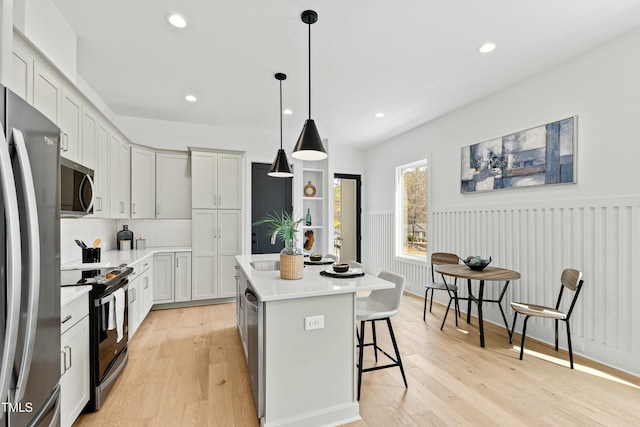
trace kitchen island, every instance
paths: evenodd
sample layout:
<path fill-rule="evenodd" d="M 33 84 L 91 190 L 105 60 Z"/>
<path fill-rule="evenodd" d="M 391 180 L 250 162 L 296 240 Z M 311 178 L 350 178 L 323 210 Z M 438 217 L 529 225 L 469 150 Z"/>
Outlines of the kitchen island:
<path fill-rule="evenodd" d="M 355 304 L 357 292 L 395 287 L 393 283 L 368 274 L 357 278 L 333 278 L 321 276 L 320 272 L 329 266 L 305 266 L 303 278 L 299 280 L 282 280 L 277 269 L 278 254 L 237 256 L 237 321 L 249 369 L 257 412 L 262 426 L 293 426 L 338 425 L 360 419 L 356 383 L 356 357 Z"/>

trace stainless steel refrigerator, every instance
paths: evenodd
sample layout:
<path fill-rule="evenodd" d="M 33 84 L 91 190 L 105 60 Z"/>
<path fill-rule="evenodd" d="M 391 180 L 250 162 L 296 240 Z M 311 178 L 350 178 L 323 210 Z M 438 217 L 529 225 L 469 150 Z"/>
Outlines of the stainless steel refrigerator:
<path fill-rule="evenodd" d="M 0 86 L 0 113 L 2 128 L 0 139 L 0 378 L 0 427 L 59 426 L 60 391 L 60 233 L 59 148 L 60 132 L 57 126 L 11 91 Z"/>

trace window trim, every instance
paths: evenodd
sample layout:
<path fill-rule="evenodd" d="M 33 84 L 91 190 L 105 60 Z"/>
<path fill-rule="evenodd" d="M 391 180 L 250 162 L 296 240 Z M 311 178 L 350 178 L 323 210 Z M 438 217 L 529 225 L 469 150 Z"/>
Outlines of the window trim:
<path fill-rule="evenodd" d="M 394 241 L 394 259 L 415 264 L 422 265 L 428 264 L 428 260 L 430 233 L 429 209 L 431 180 L 430 179 L 430 156 L 426 156 L 422 159 L 416 161 L 396 166 L 395 171 L 395 204 L 394 208 L 395 216 L 395 224 L 394 228 L 395 232 Z M 427 228 L 426 232 L 427 236 L 427 249 L 424 256 L 416 256 L 404 254 L 403 251 L 404 237 L 402 219 L 403 219 L 402 204 L 403 191 L 402 190 L 402 170 L 415 166 L 423 165 L 424 164 L 427 168 Z"/>

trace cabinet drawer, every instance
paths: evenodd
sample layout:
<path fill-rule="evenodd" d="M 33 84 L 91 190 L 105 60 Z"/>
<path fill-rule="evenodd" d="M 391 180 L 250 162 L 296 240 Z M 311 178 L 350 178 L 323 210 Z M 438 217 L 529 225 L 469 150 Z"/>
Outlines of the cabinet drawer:
<path fill-rule="evenodd" d="M 61 308 L 61 333 L 63 333 L 78 322 L 89 313 L 88 300 L 88 294 L 84 294 L 65 305 Z"/>

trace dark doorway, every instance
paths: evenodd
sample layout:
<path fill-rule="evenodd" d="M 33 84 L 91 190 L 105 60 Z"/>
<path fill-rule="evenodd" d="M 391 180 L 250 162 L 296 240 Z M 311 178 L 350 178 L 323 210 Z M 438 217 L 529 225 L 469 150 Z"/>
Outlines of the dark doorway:
<path fill-rule="evenodd" d="M 252 163 L 252 224 L 261 219 L 268 214 L 279 213 L 286 211 L 291 214 L 293 210 L 292 201 L 292 178 L 279 178 L 268 176 L 267 174 L 272 164 Z M 268 236 L 268 225 L 252 226 L 252 254 L 275 253 L 279 253 L 284 247 L 284 243 L 278 239 L 272 246 L 271 241 L 271 236 Z"/>
<path fill-rule="evenodd" d="M 361 175 L 339 174 L 334 174 L 334 219 L 335 223 L 334 228 L 334 254 L 338 257 L 341 262 L 347 262 L 353 260 L 361 262 Z"/>

